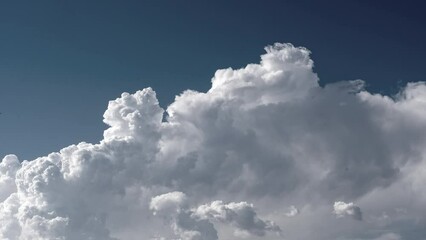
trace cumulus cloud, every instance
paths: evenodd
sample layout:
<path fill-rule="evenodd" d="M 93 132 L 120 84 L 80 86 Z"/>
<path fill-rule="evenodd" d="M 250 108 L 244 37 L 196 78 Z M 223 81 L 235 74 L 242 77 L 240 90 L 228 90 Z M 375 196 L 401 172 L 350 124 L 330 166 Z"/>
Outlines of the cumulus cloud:
<path fill-rule="evenodd" d="M 221 201 L 213 201 L 211 204 L 201 205 L 192 214 L 202 219 L 210 219 L 220 221 L 225 223 L 229 223 L 236 227 L 237 229 L 236 235 L 246 235 L 250 234 L 258 236 L 265 236 L 266 232 L 269 231 L 280 233 L 281 231 L 280 227 L 271 221 L 264 221 L 258 218 L 253 206 L 253 205 L 246 202 L 241 202 L 237 203 L 233 202 L 225 204 Z"/>
<path fill-rule="evenodd" d="M 153 198 L 152 199 L 150 203 L 150 209 L 153 211 L 154 215 L 160 215 L 167 216 L 170 214 L 175 214 L 180 212 L 183 207 L 184 209 L 184 205 L 187 205 L 187 201 L 186 196 L 184 193 L 180 192 L 171 192 L 165 194 L 159 195 Z"/>
<path fill-rule="evenodd" d="M 195 208 L 189 209 L 187 199 L 185 194 L 181 192 L 171 192 L 151 198 L 150 208 L 154 214 L 162 217 L 167 221 L 171 223 L 172 228 L 177 235 L 186 240 L 205 239 L 218 239 L 218 234 L 211 220 L 231 225 L 236 228 L 235 236 L 265 236 L 267 231 L 280 233 L 281 229 L 274 222 L 261 220 L 257 215 L 252 204 L 241 202 L 237 203 L 233 202 L 225 204 L 221 201 L 214 201 L 209 204 L 201 205 Z"/>
<path fill-rule="evenodd" d="M 333 213 L 336 214 L 337 217 L 342 217 L 349 216 L 356 220 L 362 220 L 362 213 L 360 208 L 353 203 L 347 203 L 340 201 L 336 202 L 335 202 L 333 207 L 334 209 Z"/>
<path fill-rule="evenodd" d="M 286 239 L 374 239 L 382 236 L 378 233 L 396 232 L 401 239 L 414 240 L 426 235 L 424 210 L 426 206 L 425 178 L 426 154 L 426 86 L 424 82 L 410 83 L 395 96 L 387 96 L 366 91 L 362 80 L 346 81 L 320 86 L 308 49 L 288 44 L 276 44 L 266 47 L 259 64 L 250 64 L 240 69 L 220 69 L 213 76 L 211 89 L 206 92 L 183 91 L 165 111 L 160 107 L 154 89 L 146 88 L 133 94 L 125 93 L 109 103 L 103 120 L 110 127 L 104 131 L 104 138 L 97 144 L 79 143 L 33 160 L 20 162 L 15 155 L 7 155 L 0 164 L 0 238 L 12 240 L 49 239 L 77 240 L 140 239 L 232 239 L 240 237 L 251 239 L 283 239 L 280 235 L 267 233 L 281 231 Z M 336 199 L 349 199 L 363 207 L 363 221 L 341 221 L 330 214 L 330 207 Z M 351 203 L 338 202 L 333 206 L 337 215 L 361 219 L 361 210 Z M 300 211 L 284 208 L 295 203 L 301 210 L 296 218 L 285 217 Z"/>
<path fill-rule="evenodd" d="M 3 158 L 3 159 L 0 164 L 0 201 L 3 201 L 9 196 L 16 191 L 15 178 L 16 173 L 17 171 L 21 166 L 18 159 L 15 155 L 8 155 Z"/>
<path fill-rule="evenodd" d="M 192 211 L 187 208 L 187 202 L 186 195 L 181 192 L 172 192 L 153 197 L 150 204 L 150 208 L 154 213 L 154 215 L 159 215 L 169 222 L 176 235 L 180 236 L 182 240 L 214 240 L 218 239 L 217 232 L 212 223 L 206 220 L 200 219 L 193 217 Z"/>

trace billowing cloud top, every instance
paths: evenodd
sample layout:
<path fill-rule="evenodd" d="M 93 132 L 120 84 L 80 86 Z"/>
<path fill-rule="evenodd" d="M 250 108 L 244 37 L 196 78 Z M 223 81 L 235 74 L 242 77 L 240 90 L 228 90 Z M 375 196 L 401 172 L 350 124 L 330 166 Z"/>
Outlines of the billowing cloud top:
<path fill-rule="evenodd" d="M 164 111 L 159 105 L 154 91 L 150 87 L 132 94 L 123 93 L 120 98 L 110 102 L 104 116 L 104 122 L 110 126 L 104 133 L 104 139 L 98 144 L 80 143 L 31 161 L 20 162 L 15 155 L 5 156 L 0 164 L 0 240 L 39 240 L 177 239 L 189 240 L 202 239 L 299 239 L 303 240 L 358 239 L 420 239 L 426 235 L 426 190 L 426 86 L 424 82 L 410 83 L 397 95 L 392 97 L 366 92 L 362 80 L 340 82 L 320 87 L 307 49 L 285 44 L 269 45 L 259 64 L 249 64 L 245 68 L 217 70 L 212 80 L 212 88 L 206 93 L 188 90 L 179 95 L 166 111 L 167 119 L 163 120 Z M 352 221 L 344 216 L 360 220 Z"/>

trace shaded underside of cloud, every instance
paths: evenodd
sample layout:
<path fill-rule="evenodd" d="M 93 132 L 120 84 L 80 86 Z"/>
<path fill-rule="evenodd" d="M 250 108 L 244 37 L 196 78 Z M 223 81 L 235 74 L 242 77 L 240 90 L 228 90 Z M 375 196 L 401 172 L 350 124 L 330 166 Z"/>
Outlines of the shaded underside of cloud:
<path fill-rule="evenodd" d="M 160 107 L 154 91 L 149 87 L 133 94 L 125 93 L 109 103 L 103 119 L 110 126 L 104 133 L 104 139 L 98 144 L 80 143 L 31 161 L 20 162 L 15 155 L 7 155 L 0 164 L 0 238 L 12 240 L 49 239 L 79 240 L 138 239 L 232 239 L 236 238 L 263 239 L 418 239 L 425 235 L 426 217 L 423 213 L 426 205 L 426 84 L 422 82 L 410 83 L 394 97 L 366 92 L 363 80 L 344 81 L 320 87 L 308 49 L 278 43 L 268 47 L 259 64 L 250 64 L 240 69 L 221 69 L 214 74 L 211 90 L 204 92 L 185 90 L 165 111 Z"/>

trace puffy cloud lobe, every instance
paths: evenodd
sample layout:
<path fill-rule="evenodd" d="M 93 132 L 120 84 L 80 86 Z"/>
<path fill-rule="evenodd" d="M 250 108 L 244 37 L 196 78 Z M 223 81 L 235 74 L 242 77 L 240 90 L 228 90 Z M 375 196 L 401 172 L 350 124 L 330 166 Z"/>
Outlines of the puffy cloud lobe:
<path fill-rule="evenodd" d="M 183 239 L 191 240 L 200 239 L 218 239 L 217 232 L 210 220 L 217 221 L 234 226 L 237 230 L 235 235 L 241 235 L 245 236 L 250 235 L 261 236 L 265 236 L 267 230 L 280 233 L 281 229 L 271 221 L 264 221 L 258 218 L 252 204 L 244 202 L 237 203 L 233 202 L 225 204 L 221 201 L 214 201 L 210 204 L 202 205 L 194 209 L 189 209 L 186 195 L 181 192 L 172 192 L 164 194 L 151 198 L 150 207 L 154 214 L 162 217 L 170 222 L 175 233 Z"/>
<path fill-rule="evenodd" d="M 394 97 L 364 91 L 364 82 L 360 80 L 342 82 L 320 86 L 307 49 L 295 47 L 290 44 L 276 44 L 268 47 L 259 64 L 250 64 L 243 68 L 218 70 L 212 80 L 212 87 L 208 92 L 184 91 L 167 109 L 167 119 L 163 121 L 164 111 L 159 105 L 154 91 L 150 87 L 132 94 L 125 93 L 119 98 L 110 102 L 104 116 L 104 122 L 110 126 L 104 133 L 104 139 L 98 144 L 80 143 L 31 161 L 20 162 L 15 155 L 7 155 L 0 164 L 0 238 L 13 240 L 40 239 L 103 239 L 146 239 L 162 237 L 172 239 L 177 235 L 184 239 L 202 239 L 233 238 L 226 225 L 251 233 L 251 240 L 274 228 L 272 223 L 258 218 L 249 202 L 254 204 L 263 217 L 274 220 L 288 239 L 373 239 L 381 237 L 384 232 L 397 232 L 402 239 L 413 240 L 425 235 L 424 226 L 426 219 L 421 213 L 426 207 L 425 179 L 426 153 L 426 86 L 424 82 L 410 83 Z M 330 213 L 330 206 L 337 199 L 351 199 L 363 207 L 363 221 L 338 221 Z M 284 217 L 288 210 L 283 207 L 296 203 L 301 210 L 296 218 Z M 344 203 L 337 206 L 342 215 L 348 216 L 348 208 L 357 216 L 356 206 Z M 169 212 L 172 230 L 163 228 L 162 221 Z M 205 214 L 196 214 L 199 208 L 189 206 L 205 206 Z M 267 239 L 282 239 L 270 233 Z M 173 193 L 160 198 L 155 197 L 166 192 Z M 394 209 L 404 209 L 403 214 Z M 381 217 L 385 211 L 387 218 Z"/>
<path fill-rule="evenodd" d="M 19 202 L 18 202 L 16 193 L 11 195 L 4 201 L 0 205 L 0 238 L 2 239 L 9 240 L 18 239 L 20 235 L 21 231 L 21 227 L 19 221 L 15 216 L 19 207 Z"/>
<path fill-rule="evenodd" d="M 12 239 L 112 239 L 106 225 L 106 219 L 112 208 L 122 208 L 123 196 L 129 196 L 125 191 L 139 181 L 143 166 L 152 160 L 157 149 L 155 140 L 159 137 L 153 133 L 149 138 L 147 134 L 153 132 L 160 123 L 154 124 L 148 121 L 137 123 L 138 116 L 144 116 L 146 120 L 158 117 L 153 112 L 162 112 L 155 97 L 155 93 L 150 89 L 146 89 L 134 95 L 124 94 L 122 99 L 111 102 L 111 106 L 106 113 L 116 116 L 116 121 L 105 121 L 113 126 L 105 134 L 105 139 L 99 144 L 95 145 L 83 143 L 65 148 L 57 153 L 28 162 L 23 162 L 21 168 L 17 170 L 15 179 L 17 195 L 10 196 L 14 201 L 7 200 L 2 203 L 4 209 L 11 209 L 12 213 L 0 218 L 9 223 L 7 232 L 14 233 Z M 9 157 L 1 163 L 9 168 L 3 172 L 11 172 L 16 171 L 16 167 L 10 163 Z M 141 133 L 145 133 L 146 139 L 139 138 Z M 114 132 L 111 137 L 108 132 Z M 125 121 L 131 122 L 126 126 Z"/>
<path fill-rule="evenodd" d="M 154 135 L 158 134 L 156 130 L 160 127 L 164 110 L 160 108 L 155 92 L 150 87 L 136 93 L 135 94 L 123 93 L 120 98 L 109 102 L 108 107 L 104 114 L 104 122 L 111 127 L 104 132 L 104 140 L 109 141 L 115 139 L 120 139 L 137 138 L 146 142 Z M 150 136 L 150 138 L 146 138 L 145 136 Z"/>
<path fill-rule="evenodd" d="M 180 236 L 184 240 L 200 240 L 204 239 L 209 240 L 213 240 L 218 239 L 217 232 L 212 223 L 209 222 L 209 221 L 197 219 L 192 217 L 191 211 L 187 207 L 188 203 L 187 202 L 186 195 L 181 192 L 172 192 L 164 194 L 152 198 L 150 205 L 150 209 L 153 211 L 154 215 L 158 215 L 171 222 L 171 226 L 176 234 Z"/>
<path fill-rule="evenodd" d="M 313 63 L 309 56 L 311 52 L 304 48 L 296 48 L 290 44 L 284 44 L 278 43 L 273 46 L 269 46 L 265 48 L 267 54 L 261 56 L 261 64 L 250 64 L 242 69 L 234 70 L 230 68 L 226 69 L 218 70 L 212 80 L 212 88 L 207 92 L 214 100 L 218 98 L 241 101 L 242 107 L 247 107 L 265 104 L 275 103 L 302 98 L 313 88 L 318 87 L 318 76 L 312 71 Z M 167 111 L 174 110 L 173 104 Z"/>
<path fill-rule="evenodd" d="M 154 215 L 158 215 L 157 214 L 166 216 L 171 213 L 178 213 L 183 207 L 184 209 L 186 204 L 187 206 L 187 198 L 185 194 L 181 192 L 172 192 L 160 195 L 159 195 L 153 198 L 152 199 L 150 203 L 150 208 L 154 213 Z"/>
<path fill-rule="evenodd" d="M 337 217 L 342 217 L 349 216 L 356 220 L 362 220 L 362 213 L 360 208 L 353 203 L 344 203 L 346 202 L 338 201 L 340 202 L 335 202 L 333 207 L 334 209 L 334 215 L 335 213 Z"/>
<path fill-rule="evenodd" d="M 3 159 L 0 164 L 0 201 L 3 201 L 14 192 L 16 191 L 15 176 L 17 171 L 21 166 L 18 159 L 15 155 L 8 155 L 3 158 Z"/>
<path fill-rule="evenodd" d="M 256 213 L 252 204 L 249 204 L 245 202 L 241 202 L 237 203 L 233 202 L 225 204 L 221 201 L 214 201 L 210 204 L 200 206 L 195 210 L 193 214 L 198 217 L 202 219 L 210 219 L 232 224 L 238 229 L 237 233 L 244 233 L 252 234 L 258 236 L 265 236 L 266 231 L 272 231 L 277 233 L 281 233 L 281 229 L 274 222 L 268 221 L 264 221 L 258 218 Z"/>

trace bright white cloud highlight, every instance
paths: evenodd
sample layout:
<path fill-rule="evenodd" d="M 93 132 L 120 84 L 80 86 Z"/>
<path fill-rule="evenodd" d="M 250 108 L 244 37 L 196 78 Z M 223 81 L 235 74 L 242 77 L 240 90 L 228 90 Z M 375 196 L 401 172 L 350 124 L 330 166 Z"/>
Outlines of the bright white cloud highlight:
<path fill-rule="evenodd" d="M 337 217 L 342 217 L 349 216 L 356 220 L 362 220 L 362 213 L 360 208 L 353 203 L 347 203 L 340 201 L 339 202 L 335 202 L 333 208 L 334 206 L 334 215 L 335 213 Z"/>
<path fill-rule="evenodd" d="M 426 206 L 425 178 L 426 154 L 426 86 L 425 82 L 409 83 L 397 96 L 391 97 L 365 91 L 362 80 L 347 81 L 320 86 L 308 50 L 287 44 L 268 46 L 259 64 L 250 64 L 243 68 L 218 70 L 212 80 L 212 88 L 206 93 L 188 90 L 179 95 L 165 111 L 160 107 L 154 91 L 149 87 L 133 94 L 125 93 L 109 103 L 103 121 L 109 125 L 101 142 L 96 144 L 80 143 L 31 161 L 20 162 L 15 155 L 5 156 L 0 164 L 0 239 L 17 240 L 97 240 L 120 239 L 132 240 L 147 239 L 233 239 L 243 237 L 250 239 L 298 239 L 302 240 L 359 239 L 399 239 L 415 240 L 425 236 L 426 217 L 423 213 Z M 338 202 L 334 203 L 335 199 L 348 199 L 362 206 L 362 211 L 352 203 Z M 342 221 L 333 215 L 351 217 L 362 221 Z M 286 209 L 296 202 L 299 208 Z M 163 121 L 164 111 L 168 117 Z M 335 215 L 329 212 L 334 207 Z"/>

